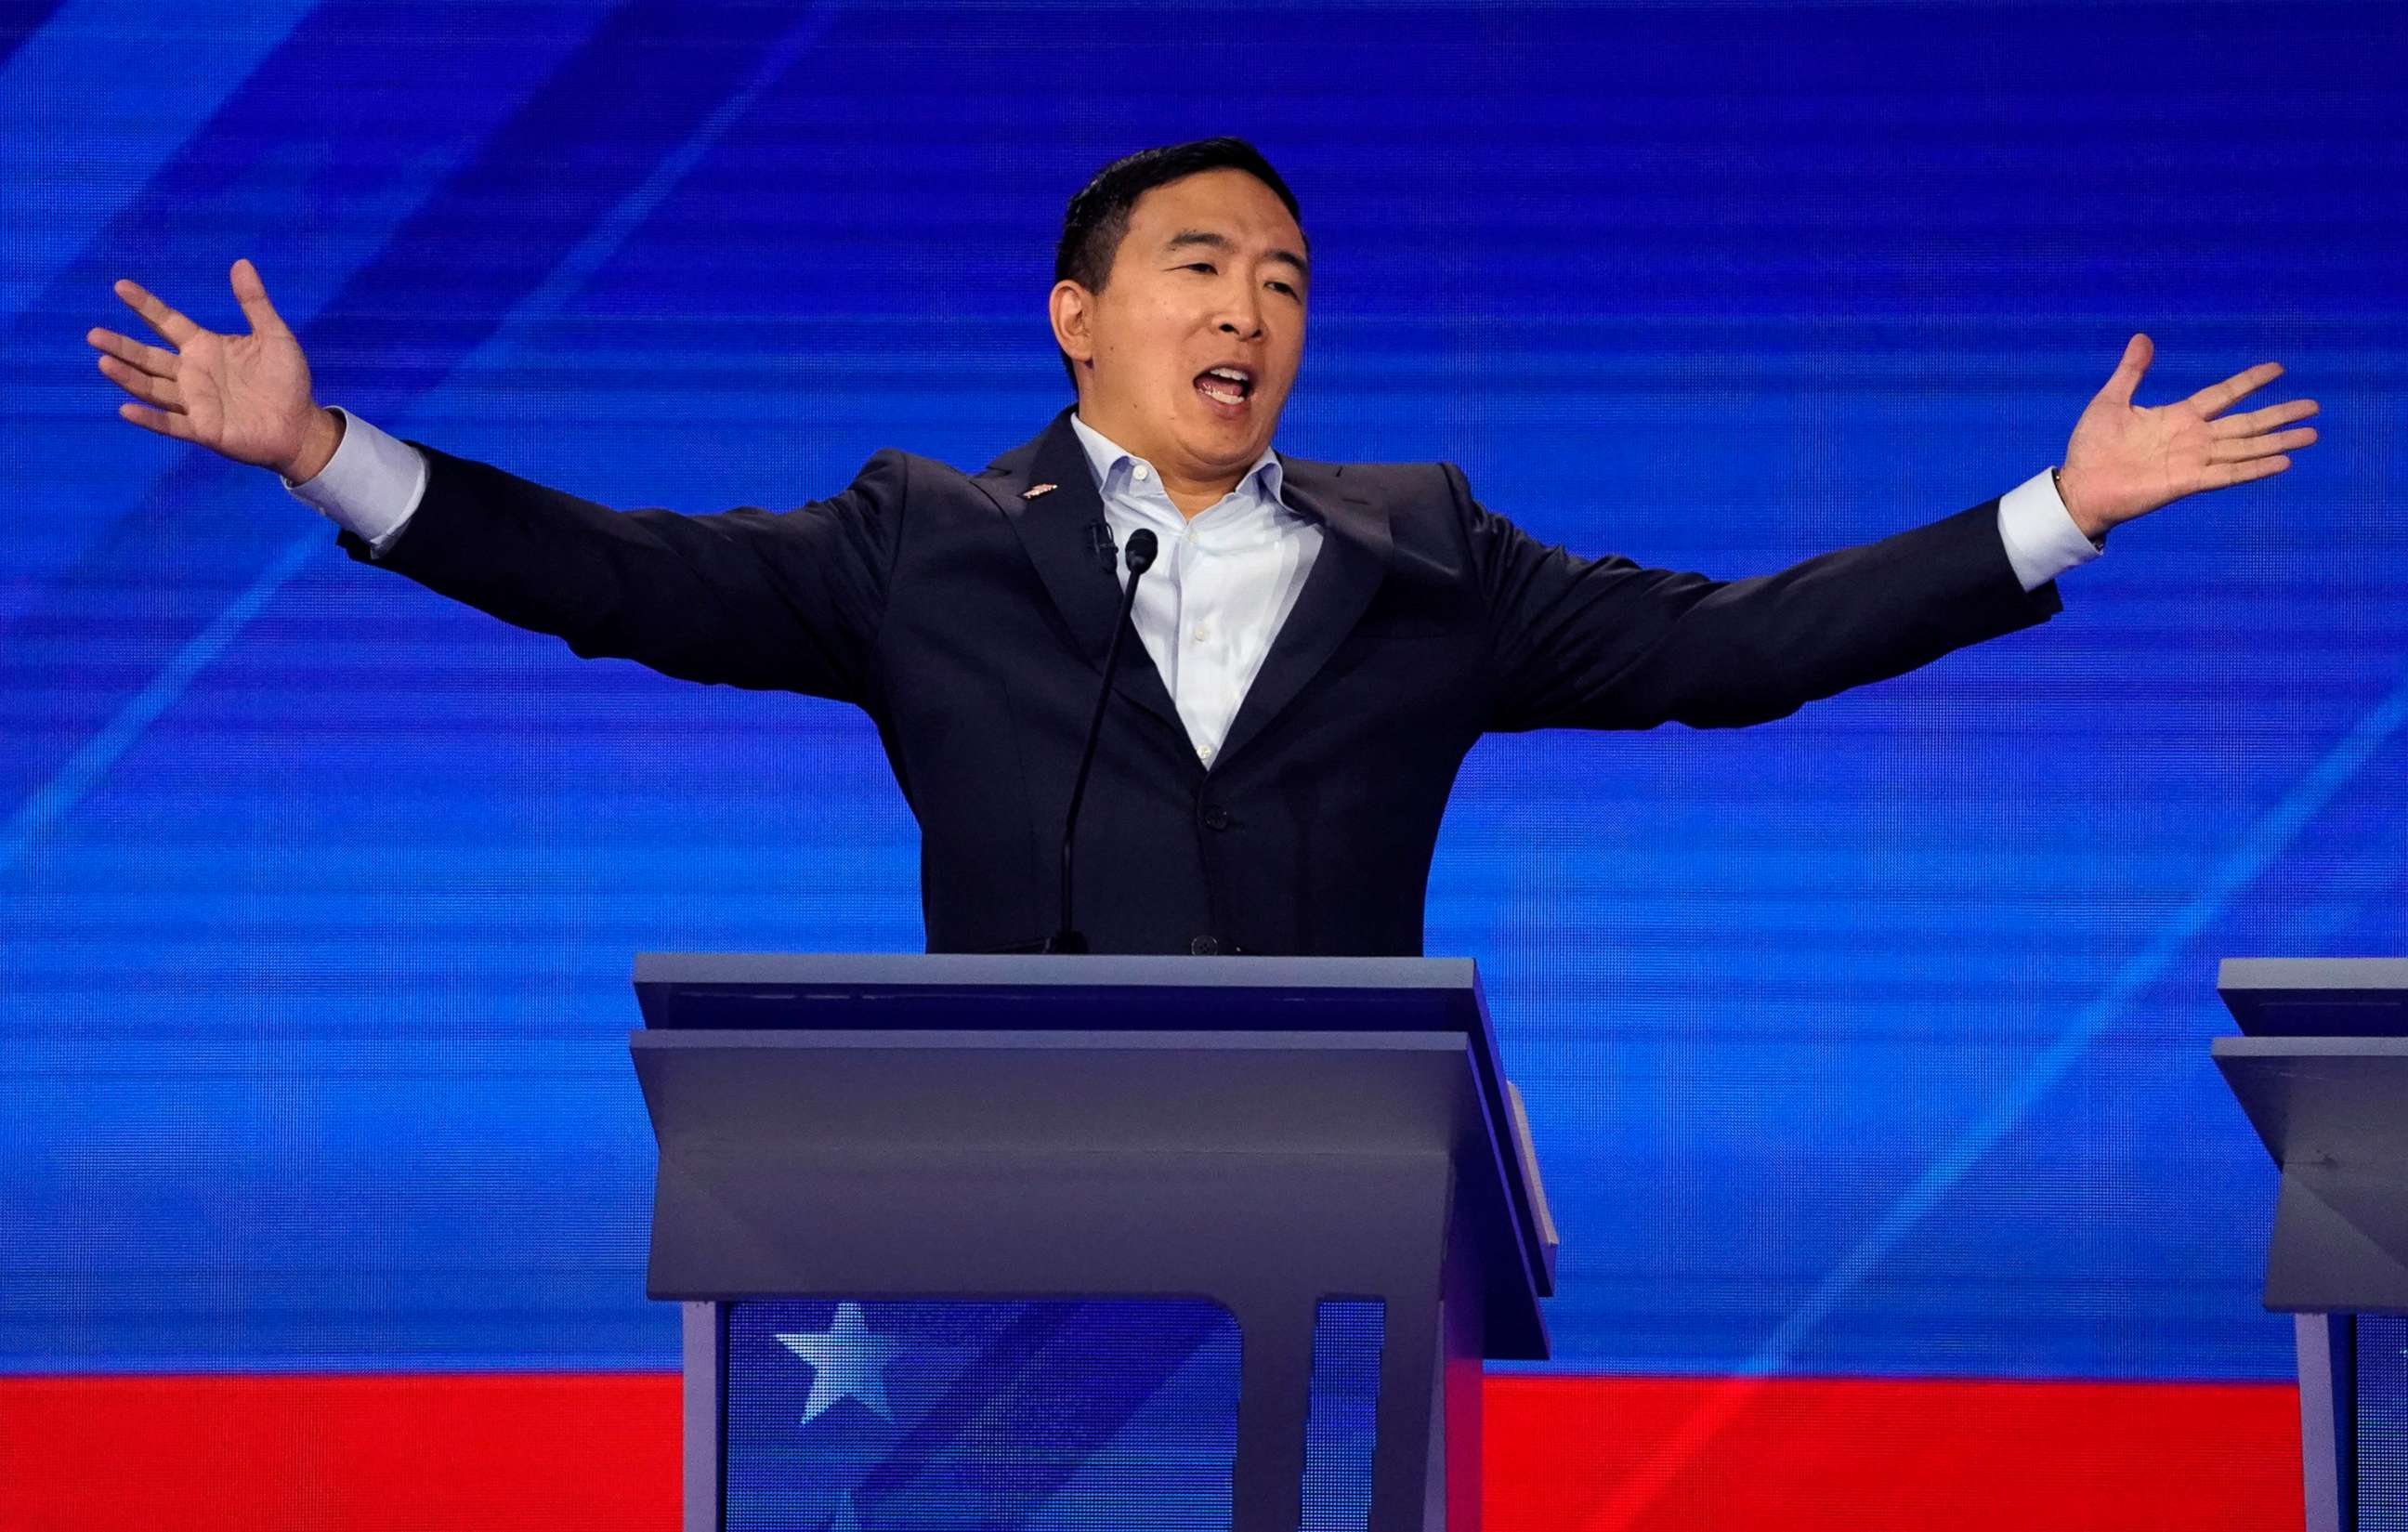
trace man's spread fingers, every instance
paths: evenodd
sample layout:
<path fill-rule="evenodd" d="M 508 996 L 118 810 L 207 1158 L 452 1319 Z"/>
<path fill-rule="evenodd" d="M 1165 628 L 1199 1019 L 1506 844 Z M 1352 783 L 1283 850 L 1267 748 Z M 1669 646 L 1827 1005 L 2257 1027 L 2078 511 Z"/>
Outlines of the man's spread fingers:
<path fill-rule="evenodd" d="M 239 305 L 255 332 L 276 332 L 285 328 L 280 316 L 276 313 L 255 267 L 247 258 L 236 263 L 231 271 L 231 284 Z"/>
<path fill-rule="evenodd" d="M 2284 452 L 2315 443 L 2318 434 L 2312 428 L 2301 428 L 2297 430 L 2217 442 L 2212 451 L 2211 460 L 2221 462 L 2243 462 Z"/>
<path fill-rule="evenodd" d="M 2200 390 L 2187 401 L 2205 417 L 2214 417 L 2242 397 L 2280 375 L 2284 369 L 2279 363 L 2265 363 L 2254 366 L 2221 382 Z"/>
<path fill-rule="evenodd" d="M 2320 408 L 2315 400 L 2297 400 L 2263 408 L 2243 415 L 2227 417 L 2214 422 L 2214 429 L 2218 436 L 2230 437 L 2253 435 L 2315 415 Z"/>
<path fill-rule="evenodd" d="M 136 311 L 171 343 L 180 347 L 201 333 L 200 327 L 138 284 L 127 279 L 121 279 L 114 288 L 119 296 Z"/>
<path fill-rule="evenodd" d="M 108 330 L 94 327 L 87 336 L 88 342 L 99 350 L 153 376 L 171 378 L 176 376 L 180 358 L 176 352 L 146 344 Z"/>
<path fill-rule="evenodd" d="M 137 398 L 171 410 L 181 411 L 183 408 L 179 390 L 173 380 L 145 373 L 113 357 L 102 357 L 99 363 L 102 372 Z"/>
<path fill-rule="evenodd" d="M 2128 342 L 2127 350 L 2101 392 L 2101 396 L 2115 404 L 2128 405 L 2154 355 L 2154 344 L 2145 334 L 2135 334 Z"/>
<path fill-rule="evenodd" d="M 142 373 L 112 358 L 102 358 L 100 364 L 102 372 L 136 398 L 172 412 L 181 413 L 183 409 L 180 392 L 172 381 Z"/>
<path fill-rule="evenodd" d="M 2291 465 L 2287 456 L 2274 456 L 2233 463 L 2217 464 L 2210 466 L 2205 475 L 2206 488 L 2220 488 L 2261 479 L 2285 470 Z"/>
<path fill-rule="evenodd" d="M 121 417 L 136 424 L 157 433 L 188 441 L 194 439 L 189 420 L 184 415 L 159 411 L 129 402 L 119 406 Z"/>

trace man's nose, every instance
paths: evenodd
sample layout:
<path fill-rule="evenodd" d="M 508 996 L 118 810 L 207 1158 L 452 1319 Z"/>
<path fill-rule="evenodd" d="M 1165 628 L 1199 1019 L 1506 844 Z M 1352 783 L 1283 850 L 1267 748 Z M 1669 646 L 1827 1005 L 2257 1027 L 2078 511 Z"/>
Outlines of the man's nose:
<path fill-rule="evenodd" d="M 1250 340 L 1261 338 L 1264 333 L 1263 310 L 1258 294 L 1249 288 L 1240 288 L 1237 294 L 1229 298 L 1219 325 L 1221 331 Z"/>

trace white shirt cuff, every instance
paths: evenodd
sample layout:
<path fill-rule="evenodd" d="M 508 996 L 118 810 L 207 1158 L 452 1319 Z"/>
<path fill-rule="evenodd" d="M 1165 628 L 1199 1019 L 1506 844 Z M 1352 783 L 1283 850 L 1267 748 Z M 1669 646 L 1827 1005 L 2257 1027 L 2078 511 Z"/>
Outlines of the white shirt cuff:
<path fill-rule="evenodd" d="M 2052 472 L 2044 470 L 2000 497 L 1998 519 L 2000 534 L 2013 569 L 2026 592 L 2034 591 L 2065 571 L 2100 556 L 2100 550 L 2076 526 L 2056 489 Z"/>
<path fill-rule="evenodd" d="M 418 450 L 394 437 L 356 415 L 336 408 L 346 425 L 335 453 L 316 476 L 299 485 L 284 480 L 286 488 L 297 498 L 367 543 L 372 556 L 381 556 L 399 536 L 423 497 L 428 478 L 427 462 Z"/>

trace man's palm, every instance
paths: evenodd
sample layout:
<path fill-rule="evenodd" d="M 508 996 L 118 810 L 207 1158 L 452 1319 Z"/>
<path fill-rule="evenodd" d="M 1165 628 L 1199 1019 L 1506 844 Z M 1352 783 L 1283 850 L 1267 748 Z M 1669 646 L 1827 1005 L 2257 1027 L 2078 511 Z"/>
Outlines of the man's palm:
<path fill-rule="evenodd" d="M 247 260 L 236 262 L 230 277 L 234 293 L 252 328 L 250 335 L 225 335 L 204 329 L 131 280 L 117 283 L 117 294 L 176 349 L 170 351 L 99 328 L 86 337 L 102 351 L 100 369 L 141 402 L 121 405 L 122 417 L 153 431 L 203 446 L 238 462 L 287 470 L 301 452 L 315 411 L 308 362 L 297 341 L 271 305 L 255 268 Z"/>

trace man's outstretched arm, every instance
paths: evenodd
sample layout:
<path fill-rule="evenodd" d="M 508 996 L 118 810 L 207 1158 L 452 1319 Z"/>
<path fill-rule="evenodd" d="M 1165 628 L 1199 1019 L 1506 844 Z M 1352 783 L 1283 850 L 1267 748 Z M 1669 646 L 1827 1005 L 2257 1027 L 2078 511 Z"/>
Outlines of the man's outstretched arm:
<path fill-rule="evenodd" d="M 2134 336 L 2117 369 L 2082 414 L 2055 482 L 2043 475 L 2002 498 L 1877 542 L 1823 555 L 1774 575 L 1732 581 L 1641 567 L 1623 558 L 1584 559 L 1544 545 L 1479 508 L 1450 468 L 1490 606 L 1497 692 L 1490 726 L 1504 730 L 1549 727 L 1644 728 L 1667 722 L 1722 727 L 1782 718 L 1808 701 L 1910 670 L 1956 648 L 2040 622 L 2059 609 L 2051 579 L 2082 556 L 2066 551 L 2066 528 L 2095 543 L 2113 527 L 2187 494 L 2278 474 L 2317 433 L 2279 428 L 2316 413 L 2315 400 L 2297 400 L 2227 418 L 2225 409 L 2283 371 L 2264 363 L 2166 407 L 2138 408 L 2130 400 L 2152 352 L 2147 336 Z"/>
<path fill-rule="evenodd" d="M 203 328 L 131 280 L 116 290 L 174 349 L 161 349 L 98 327 L 89 333 L 101 371 L 134 396 L 119 412 L 135 424 L 279 473 L 295 493 L 345 528 L 345 549 L 515 624 L 563 637 L 578 654 L 627 657 L 681 678 L 868 701 L 870 655 L 909 471 L 899 454 L 881 453 L 841 494 L 781 515 L 751 508 L 712 516 L 682 516 L 664 510 L 615 511 L 474 462 L 400 441 L 315 402 L 307 359 L 247 260 L 230 277 L 251 334 L 224 336 Z"/>

